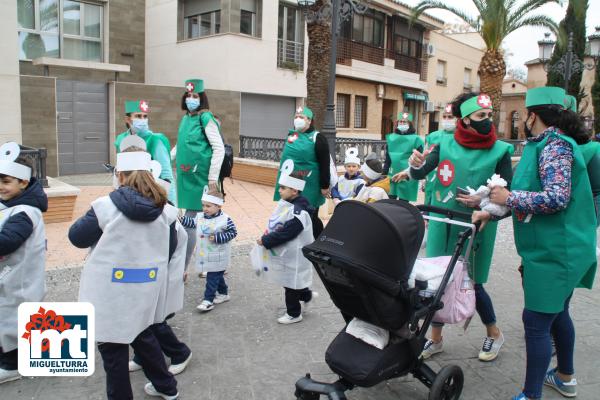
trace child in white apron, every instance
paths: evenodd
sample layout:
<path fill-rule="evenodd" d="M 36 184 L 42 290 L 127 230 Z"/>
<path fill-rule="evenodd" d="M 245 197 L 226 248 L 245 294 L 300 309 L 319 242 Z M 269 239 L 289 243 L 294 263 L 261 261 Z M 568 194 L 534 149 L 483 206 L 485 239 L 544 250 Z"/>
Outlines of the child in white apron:
<path fill-rule="evenodd" d="M 293 173 L 293 162 L 289 160 L 284 163 L 279 181 L 279 192 L 281 199 L 270 219 L 266 234 L 257 240 L 257 244 L 264 247 L 263 252 L 265 260 L 261 273 L 269 281 L 282 285 L 285 289 L 286 313 L 277 320 L 282 324 L 290 324 L 302 321 L 302 313 L 301 302 L 309 303 L 317 294 L 309 289 L 312 284 L 312 263 L 302 255 L 302 247 L 314 241 L 311 218 L 308 210 L 310 206 L 308 200 L 301 195 L 305 182 L 300 178 L 300 174 Z"/>
<path fill-rule="evenodd" d="M 202 195 L 202 213 L 193 218 L 185 215 L 182 219 L 182 223 L 185 228 L 195 229 L 196 239 L 196 250 L 197 270 L 202 273 L 207 272 L 204 299 L 197 308 L 201 312 L 211 311 L 215 305 L 229 301 L 230 297 L 224 275 L 231 261 L 231 242 L 237 235 L 237 230 L 231 218 L 220 209 L 224 205 L 223 195 L 217 191 L 211 191 Z"/>
<path fill-rule="evenodd" d="M 353 198 L 357 187 L 365 183 L 365 182 L 360 173 L 360 166 L 361 164 L 357 148 L 349 148 L 346 152 L 346 156 L 344 162 L 345 174 L 339 178 L 337 184 L 331 189 L 331 194 L 334 204 L 338 204 L 342 201 Z"/>
<path fill-rule="evenodd" d="M 18 144 L 11 142 L 0 147 L 0 322 L 0 384 L 21 378 L 18 369 L 18 306 L 23 302 L 31 302 L 42 301 L 46 292 L 45 281 L 45 230 L 42 215 L 47 209 L 48 201 L 41 185 L 32 174 L 32 168 L 24 157 L 19 155 L 20 149 Z"/>
<path fill-rule="evenodd" d="M 96 338 L 106 373 L 108 400 L 133 398 L 129 375 L 129 344 L 133 347 L 150 382 L 145 385 L 144 390 L 148 395 L 169 400 L 178 399 L 177 382 L 168 370 L 160 345 L 151 327 L 164 322 L 167 315 L 182 307 L 183 258 L 186 246 L 178 242 L 186 237 L 178 233 L 184 230 L 177 222 L 178 210 L 167 203 L 167 193 L 156 181 L 152 174 L 152 162 L 149 153 L 132 148 L 118 154 L 116 169 L 119 188 L 111 193 L 94 201 L 91 209 L 70 228 L 69 239 L 78 248 L 92 247 L 82 272 L 79 291 L 79 301 L 86 301 L 94 304 L 96 316 Z M 179 259 L 179 268 L 173 269 L 172 262 Z M 172 276 L 171 272 L 177 272 L 177 276 Z"/>

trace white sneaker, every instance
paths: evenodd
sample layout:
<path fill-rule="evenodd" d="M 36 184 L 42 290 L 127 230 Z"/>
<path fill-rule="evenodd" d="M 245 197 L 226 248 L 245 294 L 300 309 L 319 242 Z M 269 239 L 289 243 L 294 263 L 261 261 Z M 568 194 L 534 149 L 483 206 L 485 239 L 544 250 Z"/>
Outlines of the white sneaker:
<path fill-rule="evenodd" d="M 160 397 L 165 400 L 174 400 L 178 399 L 179 393 L 177 393 L 174 395 L 169 395 L 159 392 L 154 388 L 153 384 L 149 382 L 145 385 L 144 390 L 147 395 L 155 397 Z"/>
<path fill-rule="evenodd" d="M 129 360 L 129 367 L 128 365 L 129 372 L 134 372 L 142 369 L 142 366 L 134 361 L 135 360 L 131 360 L 130 362 Z"/>
<path fill-rule="evenodd" d="M 214 308 L 214 304 L 211 302 L 207 300 L 203 300 L 200 305 L 197 306 L 197 309 L 202 312 L 206 312 L 211 310 Z"/>
<path fill-rule="evenodd" d="M 423 359 L 427 359 L 436 354 L 439 353 L 443 352 L 443 337 L 440 342 L 436 343 L 432 340 L 428 339 L 425 345 L 421 354 L 421 355 Z"/>
<path fill-rule="evenodd" d="M 7 382 L 16 380 L 21 379 L 21 375 L 19 374 L 18 370 L 7 370 L 0 368 L 0 384 Z"/>
<path fill-rule="evenodd" d="M 497 340 L 491 337 L 485 337 L 483 342 L 482 349 L 479 354 L 479 360 L 489 362 L 487 361 L 492 361 L 497 358 L 499 352 L 501 348 L 504 343 L 504 338 L 502 332 L 501 332 L 500 336 Z"/>
<path fill-rule="evenodd" d="M 303 318 L 301 314 L 297 317 L 292 317 L 287 314 L 287 313 L 282 316 L 283 317 L 278 318 L 277 322 L 281 324 L 291 324 L 301 322 Z"/>
<path fill-rule="evenodd" d="M 181 363 L 177 364 L 173 364 L 168 368 L 169 372 L 173 375 L 177 375 L 184 371 L 187 366 L 191 360 L 192 356 L 192 352 L 190 354 L 186 360 L 185 360 Z"/>
<path fill-rule="evenodd" d="M 315 300 L 319 297 L 319 293 L 315 291 L 311 291 L 312 293 L 311 297 L 312 296 L 310 301 L 306 302 L 302 302 L 303 306 L 303 312 L 307 311 L 311 304 L 313 304 L 314 300 Z"/>
<path fill-rule="evenodd" d="M 215 304 L 220 304 L 231 300 L 230 295 L 226 294 L 217 294 L 214 299 L 213 302 Z"/>
<path fill-rule="evenodd" d="M 198 274 L 199 278 L 206 278 L 207 276 L 207 272 L 202 272 Z"/>

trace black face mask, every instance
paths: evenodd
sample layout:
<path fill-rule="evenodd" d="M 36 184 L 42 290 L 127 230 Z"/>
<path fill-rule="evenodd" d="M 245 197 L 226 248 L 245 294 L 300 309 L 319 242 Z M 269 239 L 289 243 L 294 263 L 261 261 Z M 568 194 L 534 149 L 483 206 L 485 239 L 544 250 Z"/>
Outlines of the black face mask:
<path fill-rule="evenodd" d="M 528 116 L 526 120 L 524 122 L 524 132 L 527 138 L 530 138 L 534 136 L 532 132 L 532 128 L 530 127 L 528 127 L 527 122 L 528 122 L 530 117 Z M 533 127 L 533 124 L 532 125 Z"/>
<path fill-rule="evenodd" d="M 472 127 L 479 133 L 485 135 L 489 133 L 491 131 L 493 122 L 490 118 L 486 118 L 486 119 L 479 121 L 471 120 L 471 127 Z"/>

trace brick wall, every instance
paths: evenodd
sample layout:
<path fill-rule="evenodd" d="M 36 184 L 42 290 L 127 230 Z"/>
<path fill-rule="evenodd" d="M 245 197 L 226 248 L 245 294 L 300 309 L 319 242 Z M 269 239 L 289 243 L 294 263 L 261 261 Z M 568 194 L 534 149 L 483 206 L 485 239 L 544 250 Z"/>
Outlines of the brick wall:
<path fill-rule="evenodd" d="M 47 149 L 47 176 L 57 176 L 58 170 L 56 111 L 56 79 L 48 77 L 20 76 L 21 104 L 22 143 L 27 146 Z"/>

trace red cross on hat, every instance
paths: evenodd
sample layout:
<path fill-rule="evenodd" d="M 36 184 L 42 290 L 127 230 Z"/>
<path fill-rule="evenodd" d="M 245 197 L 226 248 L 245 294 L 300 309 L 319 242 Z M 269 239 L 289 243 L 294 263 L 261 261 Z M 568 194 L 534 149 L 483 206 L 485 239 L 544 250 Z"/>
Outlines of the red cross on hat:
<path fill-rule="evenodd" d="M 484 108 L 488 108 L 491 106 L 492 102 L 490 97 L 486 94 L 480 94 L 477 100 L 477 104 L 482 107 Z"/>
<path fill-rule="evenodd" d="M 445 107 L 445 113 L 453 114 L 452 113 L 452 104 L 447 104 Z"/>
<path fill-rule="evenodd" d="M 147 101 L 143 100 L 141 100 L 139 106 L 141 111 L 145 113 L 147 113 L 149 110 L 149 105 Z"/>
<path fill-rule="evenodd" d="M 195 86 L 192 82 L 188 82 L 186 86 L 186 90 L 189 92 L 193 92 L 195 88 Z"/>
<path fill-rule="evenodd" d="M 402 116 L 403 119 L 408 119 L 409 115 L 409 113 L 403 113 Z"/>

